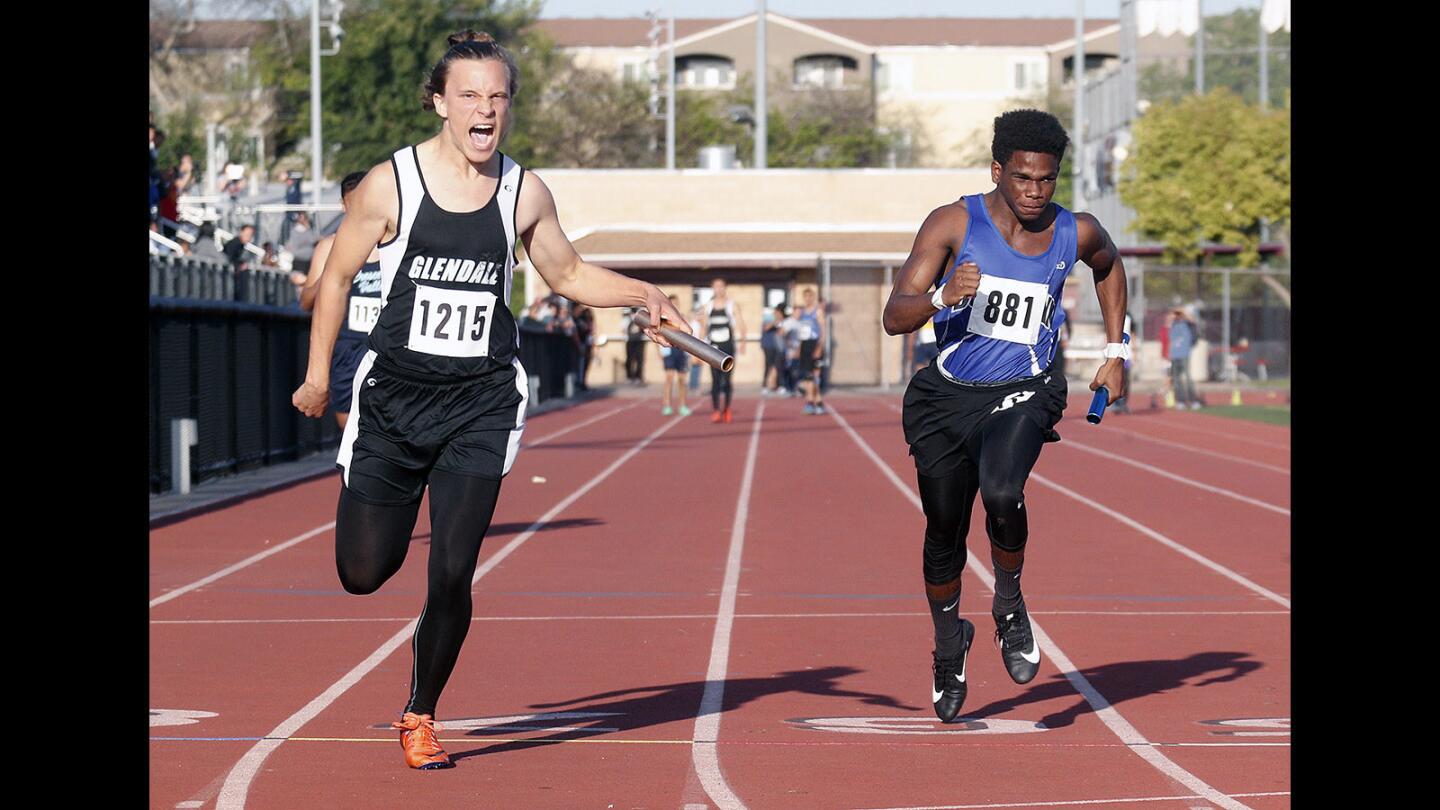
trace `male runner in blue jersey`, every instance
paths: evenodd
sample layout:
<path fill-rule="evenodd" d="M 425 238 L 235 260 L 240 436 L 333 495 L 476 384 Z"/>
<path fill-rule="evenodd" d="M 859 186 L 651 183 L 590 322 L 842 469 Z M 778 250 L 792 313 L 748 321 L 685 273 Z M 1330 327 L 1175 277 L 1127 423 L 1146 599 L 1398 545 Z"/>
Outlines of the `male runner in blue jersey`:
<path fill-rule="evenodd" d="M 1093 269 L 1108 342 L 1090 389 L 1107 386 L 1111 403 L 1125 394 L 1122 364 L 1129 352 L 1121 337 L 1127 294 L 1124 270 L 1112 238 L 1091 214 L 1073 214 L 1051 200 L 1068 138 L 1057 118 L 1038 110 L 1015 110 L 995 118 L 991 170 L 996 189 L 935 208 L 922 225 L 884 309 L 887 334 L 908 333 L 933 320 L 940 352 L 935 361 L 914 374 L 904 397 L 903 427 L 915 464 L 926 522 L 922 566 L 935 634 L 932 701 L 940 720 L 954 721 L 966 696 L 966 659 L 976 628 L 958 615 L 961 578 L 967 555 L 965 540 L 976 491 L 983 498 L 996 586 L 991 608 L 1002 658 L 1015 683 L 1030 682 L 1039 668 L 1039 650 L 1032 633 L 1019 583 L 1028 533 L 1023 487 L 1044 443 L 1060 439 L 1054 428 L 1067 402 L 1065 376 L 1052 369 L 1064 312 L 1057 304 L 1066 277 L 1078 259 Z"/>

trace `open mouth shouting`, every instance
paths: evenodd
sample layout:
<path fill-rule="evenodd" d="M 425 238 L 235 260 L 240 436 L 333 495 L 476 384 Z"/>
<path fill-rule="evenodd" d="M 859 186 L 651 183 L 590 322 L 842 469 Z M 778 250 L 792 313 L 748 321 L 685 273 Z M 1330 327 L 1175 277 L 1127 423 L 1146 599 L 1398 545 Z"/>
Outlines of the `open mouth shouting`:
<path fill-rule="evenodd" d="M 483 123 L 470 127 L 469 132 L 470 145 L 477 150 L 484 151 L 492 148 L 495 144 L 496 129 L 494 124 L 487 124 Z"/>

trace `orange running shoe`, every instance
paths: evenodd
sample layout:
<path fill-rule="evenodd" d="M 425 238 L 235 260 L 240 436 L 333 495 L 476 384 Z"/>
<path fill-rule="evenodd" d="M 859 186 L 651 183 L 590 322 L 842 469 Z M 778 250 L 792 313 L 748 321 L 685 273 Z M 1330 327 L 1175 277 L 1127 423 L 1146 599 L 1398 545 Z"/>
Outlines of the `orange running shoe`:
<path fill-rule="evenodd" d="M 431 715 L 419 715 L 409 712 L 405 712 L 400 722 L 391 723 L 392 728 L 401 730 L 400 742 L 405 752 L 405 759 L 408 767 L 426 770 L 452 768 L 454 764 L 440 746 L 434 732 L 441 727 L 434 722 Z"/>
<path fill-rule="evenodd" d="M 712 412 L 711 419 L 712 423 L 720 423 L 723 418 L 723 412 L 718 410 Z"/>
<path fill-rule="evenodd" d="M 731 409 L 727 407 L 723 412 L 723 423 L 732 423 L 732 413 Z"/>

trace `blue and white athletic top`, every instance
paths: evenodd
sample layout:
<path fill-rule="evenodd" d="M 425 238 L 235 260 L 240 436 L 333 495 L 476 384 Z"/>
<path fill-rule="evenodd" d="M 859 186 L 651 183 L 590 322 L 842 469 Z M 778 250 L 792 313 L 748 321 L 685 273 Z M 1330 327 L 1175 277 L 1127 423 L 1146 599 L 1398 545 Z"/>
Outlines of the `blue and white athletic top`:
<path fill-rule="evenodd" d="M 932 319 L 940 352 L 935 366 L 950 382 L 996 384 L 1039 375 L 1049 367 L 1058 346 L 1058 331 L 1065 319 L 1064 309 L 1056 305 L 1066 278 L 1076 260 L 1078 246 L 1075 216 L 1059 205 L 1051 245 L 1045 253 L 1027 257 L 1009 245 L 991 220 L 982 195 L 964 197 L 970 217 L 966 237 L 956 259 L 936 284 L 946 284 L 960 264 L 971 261 L 980 267 L 980 285 L 972 300 L 936 313 Z"/>

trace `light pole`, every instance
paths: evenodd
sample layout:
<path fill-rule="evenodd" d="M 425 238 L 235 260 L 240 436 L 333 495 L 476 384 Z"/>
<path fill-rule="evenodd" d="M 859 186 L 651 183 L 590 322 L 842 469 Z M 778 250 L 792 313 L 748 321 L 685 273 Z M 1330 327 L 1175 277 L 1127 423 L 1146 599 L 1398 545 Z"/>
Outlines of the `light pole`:
<path fill-rule="evenodd" d="M 333 46 L 329 51 L 322 51 L 320 44 L 320 4 L 323 0 L 311 0 L 311 130 L 312 152 L 312 204 L 318 208 L 321 202 L 321 191 L 323 176 L 320 70 L 320 56 L 337 54 L 344 33 L 338 22 L 344 6 L 343 0 L 331 0 L 331 18 L 323 23 L 330 28 Z"/>
<path fill-rule="evenodd" d="M 755 80 L 756 86 L 755 103 L 754 163 L 756 169 L 765 169 L 767 165 L 767 114 L 766 87 L 768 75 L 766 49 L 766 0 L 757 0 L 757 23 Z"/>

